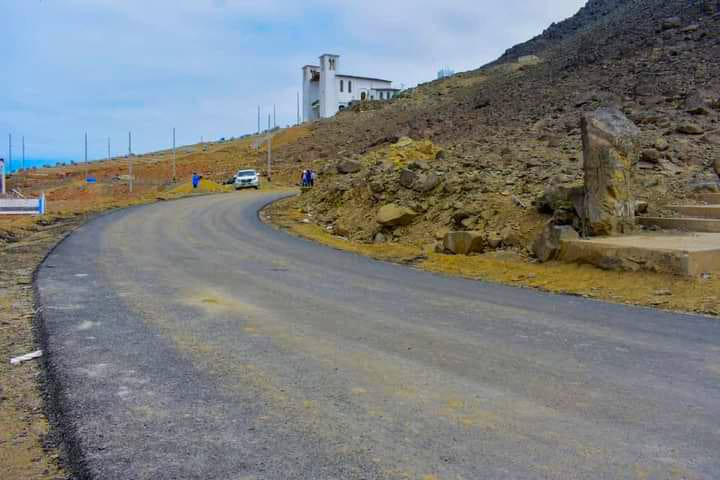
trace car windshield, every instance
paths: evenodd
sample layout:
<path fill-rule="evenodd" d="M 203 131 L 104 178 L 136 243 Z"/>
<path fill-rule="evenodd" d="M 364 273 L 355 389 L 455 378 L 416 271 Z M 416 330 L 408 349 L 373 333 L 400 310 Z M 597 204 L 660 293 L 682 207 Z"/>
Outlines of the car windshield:
<path fill-rule="evenodd" d="M 252 177 L 256 176 L 256 172 L 254 171 L 241 171 L 236 175 L 239 177 Z"/>

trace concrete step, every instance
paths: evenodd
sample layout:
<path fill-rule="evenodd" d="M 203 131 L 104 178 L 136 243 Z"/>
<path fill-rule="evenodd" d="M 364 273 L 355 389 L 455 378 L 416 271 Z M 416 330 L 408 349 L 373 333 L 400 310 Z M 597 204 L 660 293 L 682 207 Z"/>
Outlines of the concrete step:
<path fill-rule="evenodd" d="M 592 264 L 605 269 L 626 270 L 634 271 L 643 270 L 693 277 L 706 273 L 720 274 L 720 233 L 663 234 L 649 234 L 614 237 L 599 237 L 583 240 L 572 240 L 562 241 L 558 260 Z"/>
<path fill-rule="evenodd" d="M 696 195 L 696 198 L 700 201 L 704 202 L 711 205 L 720 205 L 720 193 L 705 193 Z"/>
<path fill-rule="evenodd" d="M 670 206 L 669 208 L 678 213 L 684 216 L 693 218 L 716 219 L 720 219 L 720 205 L 680 205 Z"/>
<path fill-rule="evenodd" d="M 641 225 L 647 227 L 656 227 L 665 230 L 674 230 L 686 232 L 695 232 L 720 233 L 720 219 L 696 218 L 674 218 L 652 217 L 639 217 L 637 222 Z"/>

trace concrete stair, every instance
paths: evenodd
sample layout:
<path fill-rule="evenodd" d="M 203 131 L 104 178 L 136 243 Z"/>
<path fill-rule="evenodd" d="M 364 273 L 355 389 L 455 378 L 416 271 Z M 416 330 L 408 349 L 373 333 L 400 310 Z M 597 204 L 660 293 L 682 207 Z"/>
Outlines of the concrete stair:
<path fill-rule="evenodd" d="M 720 220 L 720 204 L 712 204 L 710 205 L 681 205 L 671 206 L 670 209 L 685 217 L 695 218 L 716 219 Z"/>
<path fill-rule="evenodd" d="M 720 193 L 706 193 L 704 194 L 699 194 L 695 197 L 700 201 L 709 205 L 720 205 Z"/>
<path fill-rule="evenodd" d="M 640 217 L 637 222 L 644 227 L 654 227 L 663 230 L 670 230 L 684 232 L 720 233 L 720 219 L 705 218 L 675 217 Z"/>
<path fill-rule="evenodd" d="M 720 234 L 712 233 L 699 233 L 675 234 L 664 232 L 615 237 L 599 237 L 587 239 L 562 241 L 558 259 L 569 262 L 587 263 L 607 269 L 636 271 L 640 270 L 694 277 L 707 273 L 720 273 Z"/>
<path fill-rule="evenodd" d="M 588 263 L 605 268 L 627 270 L 645 270 L 687 276 L 698 276 L 705 273 L 720 274 L 720 194 L 698 194 L 697 199 L 705 204 L 669 206 L 669 210 L 676 213 L 678 217 L 638 217 L 638 225 L 657 230 L 636 235 L 616 237 L 602 237 L 562 242 L 559 258 L 564 261 Z"/>

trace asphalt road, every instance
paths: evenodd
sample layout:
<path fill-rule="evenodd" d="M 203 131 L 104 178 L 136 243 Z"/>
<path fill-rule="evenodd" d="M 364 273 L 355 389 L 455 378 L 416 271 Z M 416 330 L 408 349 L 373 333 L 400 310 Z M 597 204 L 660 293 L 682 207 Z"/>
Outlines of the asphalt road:
<path fill-rule="evenodd" d="M 59 246 L 39 270 L 38 285 L 54 392 L 79 476 L 98 479 L 420 479 L 720 479 L 720 320 L 671 314 L 440 276 L 333 250 L 287 235 L 259 222 L 256 211 L 276 195 L 239 193 L 157 204 L 106 215 L 87 224 Z"/>

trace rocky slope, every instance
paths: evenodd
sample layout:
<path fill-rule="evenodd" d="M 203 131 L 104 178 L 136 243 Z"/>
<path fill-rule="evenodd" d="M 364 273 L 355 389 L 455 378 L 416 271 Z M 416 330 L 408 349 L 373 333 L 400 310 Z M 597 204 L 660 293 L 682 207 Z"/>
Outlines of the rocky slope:
<path fill-rule="evenodd" d="M 638 175 L 638 195 L 655 209 L 689 195 L 697 188 L 717 188 L 718 177 L 712 166 L 720 153 L 720 26 L 720 6 L 714 1 L 663 0 L 592 0 L 574 17 L 551 27 L 541 36 L 511 49 L 496 62 L 478 70 L 420 86 L 389 104 L 349 111 L 315 125 L 312 135 L 278 152 L 286 168 L 312 167 L 320 172 L 320 185 L 297 201 L 309 218 L 342 236 L 369 242 L 399 241 L 431 246 L 448 229 L 483 231 L 484 249 L 512 248 L 525 253 L 549 216 L 538 199 L 550 185 L 566 186 L 582 180 L 582 157 L 579 125 L 582 114 L 604 106 L 617 106 L 640 127 L 643 152 Z M 378 211 L 389 204 L 405 212 L 403 221 L 378 222 Z"/>

